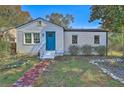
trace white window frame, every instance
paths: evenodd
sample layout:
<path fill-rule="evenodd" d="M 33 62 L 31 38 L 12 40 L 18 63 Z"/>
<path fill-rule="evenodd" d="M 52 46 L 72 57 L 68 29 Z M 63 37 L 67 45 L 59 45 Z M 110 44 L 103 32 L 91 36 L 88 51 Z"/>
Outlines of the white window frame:
<path fill-rule="evenodd" d="M 32 44 L 32 33 L 30 32 L 24 32 L 24 44 Z M 25 35 L 26 33 L 30 33 L 31 35 L 31 43 L 26 43 L 25 39 Z"/>
<path fill-rule="evenodd" d="M 35 44 L 39 44 L 40 42 L 38 43 L 34 43 L 34 34 L 37 33 L 39 34 L 39 40 L 41 41 L 40 38 L 40 33 L 38 32 L 34 32 L 36 33 L 32 33 L 33 37 L 33 43 Z"/>
<path fill-rule="evenodd" d="M 38 43 L 34 43 L 34 35 L 32 34 L 37 33 L 39 33 L 40 37 L 39 35 L 40 38 L 41 36 L 40 32 L 24 32 L 23 36 L 24 36 L 23 40 L 24 38 L 24 44 L 29 45 L 36 44 L 40 44 Z M 25 34 L 27 33 L 31 33 L 31 43 L 26 43 L 25 38 Z M 40 39 L 41 42 L 41 38 Z"/>

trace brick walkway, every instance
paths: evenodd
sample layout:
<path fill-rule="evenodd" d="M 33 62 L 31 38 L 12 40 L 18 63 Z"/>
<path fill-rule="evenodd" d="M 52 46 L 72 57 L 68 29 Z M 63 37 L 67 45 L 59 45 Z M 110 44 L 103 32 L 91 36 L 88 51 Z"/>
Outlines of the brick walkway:
<path fill-rule="evenodd" d="M 37 65 L 36 66 L 32 68 L 23 75 L 25 76 L 22 76 L 19 80 L 15 81 L 17 82 L 13 84 L 12 87 L 31 87 L 33 83 L 42 72 L 50 65 L 50 61 L 43 61 Z"/>

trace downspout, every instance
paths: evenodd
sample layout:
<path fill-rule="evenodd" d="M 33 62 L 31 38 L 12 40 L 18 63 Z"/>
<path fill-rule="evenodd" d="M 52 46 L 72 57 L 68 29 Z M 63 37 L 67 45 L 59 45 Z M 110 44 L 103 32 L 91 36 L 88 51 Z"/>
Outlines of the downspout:
<path fill-rule="evenodd" d="M 122 24 L 122 46 L 123 56 L 124 58 L 124 31 L 123 33 L 124 28 L 124 24 Z"/>
<path fill-rule="evenodd" d="M 106 57 L 108 54 L 108 32 L 106 32 Z"/>

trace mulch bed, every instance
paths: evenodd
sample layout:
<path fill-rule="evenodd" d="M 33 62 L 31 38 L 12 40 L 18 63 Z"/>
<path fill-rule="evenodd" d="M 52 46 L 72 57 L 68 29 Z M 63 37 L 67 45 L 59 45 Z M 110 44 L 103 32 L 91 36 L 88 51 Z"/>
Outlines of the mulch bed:
<path fill-rule="evenodd" d="M 30 87 L 34 84 L 33 83 L 40 75 L 50 64 L 50 61 L 43 61 L 39 63 L 39 64 L 32 68 L 23 75 L 20 79 L 16 81 L 17 82 L 13 84 L 12 87 Z"/>

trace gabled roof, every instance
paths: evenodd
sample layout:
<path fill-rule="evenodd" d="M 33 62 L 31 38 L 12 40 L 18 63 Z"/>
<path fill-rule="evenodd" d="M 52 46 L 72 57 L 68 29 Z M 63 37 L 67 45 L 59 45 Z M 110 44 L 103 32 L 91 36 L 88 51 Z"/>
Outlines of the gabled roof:
<path fill-rule="evenodd" d="M 14 28 L 18 28 L 30 23 L 41 19 L 42 20 L 53 24 L 63 28 L 66 33 L 67 32 L 109 32 L 101 29 L 64 29 L 65 28 L 57 24 L 51 22 L 40 17 L 38 18 L 37 18 L 33 20 L 31 20 L 25 23 L 15 27 Z M 11 27 L 10 29 L 6 30 L 7 31 L 11 29 L 12 29 Z M 4 31 L 4 32 L 5 32 L 6 31 Z"/>
<path fill-rule="evenodd" d="M 62 26 L 56 24 L 44 19 L 40 17 L 39 17 L 35 19 L 34 19 L 20 25 L 13 27 L 14 28 L 18 28 L 30 23 L 41 19 L 42 20 L 53 24 L 63 28 L 64 29 Z M 4 31 L 4 32 L 9 30 L 13 28 L 10 28 Z"/>
<path fill-rule="evenodd" d="M 101 29 L 67 29 L 63 31 L 67 32 L 108 32 L 108 31 Z"/>
<path fill-rule="evenodd" d="M 33 20 L 31 20 L 21 25 L 14 27 L 17 28 L 18 28 L 27 24 L 41 19 L 42 20 L 53 24 L 63 28 L 62 26 L 56 24 L 44 19 L 40 17 L 38 18 L 37 18 Z"/>

